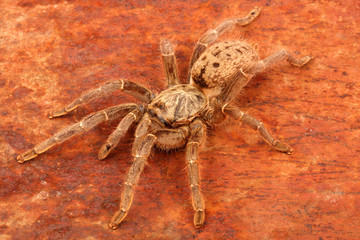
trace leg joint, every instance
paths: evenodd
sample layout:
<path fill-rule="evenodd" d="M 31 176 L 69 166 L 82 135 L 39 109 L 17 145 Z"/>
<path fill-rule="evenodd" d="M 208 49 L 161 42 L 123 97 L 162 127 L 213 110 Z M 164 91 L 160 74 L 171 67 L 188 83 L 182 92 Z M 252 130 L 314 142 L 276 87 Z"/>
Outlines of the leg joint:
<path fill-rule="evenodd" d="M 218 37 L 218 31 L 214 29 L 207 31 L 200 39 L 198 42 L 198 44 L 202 45 L 206 47 L 210 44 L 211 44 L 216 41 L 216 40 Z"/>
<path fill-rule="evenodd" d="M 106 111 L 104 110 L 102 111 L 105 116 L 105 121 L 108 121 L 109 119 L 109 117 Z"/>
<path fill-rule="evenodd" d="M 187 145 L 195 145 L 199 146 L 199 142 L 191 141 L 192 142 L 188 142 Z"/>
<path fill-rule="evenodd" d="M 190 188 L 192 189 L 196 188 L 194 189 L 199 189 L 200 187 L 200 185 L 198 184 L 192 184 L 191 183 Z"/>
<path fill-rule="evenodd" d="M 121 85 L 120 89 L 123 90 L 124 88 L 124 82 L 121 78 L 120 83 L 121 81 Z"/>
<path fill-rule="evenodd" d="M 273 139 L 273 142 L 271 144 L 272 146 L 276 146 L 276 145 L 279 141 L 277 139 Z"/>
<path fill-rule="evenodd" d="M 137 118 L 137 117 L 135 113 L 133 112 L 131 112 L 128 114 L 134 118 L 134 122 Z"/>
<path fill-rule="evenodd" d="M 196 160 L 190 160 L 186 161 L 186 163 L 191 165 L 192 164 L 198 163 L 198 161 Z"/>
<path fill-rule="evenodd" d="M 79 127 L 85 131 L 87 130 L 84 126 L 82 119 L 79 123 Z"/>
<path fill-rule="evenodd" d="M 125 182 L 124 185 L 128 186 L 133 187 L 133 184 L 128 182 Z"/>

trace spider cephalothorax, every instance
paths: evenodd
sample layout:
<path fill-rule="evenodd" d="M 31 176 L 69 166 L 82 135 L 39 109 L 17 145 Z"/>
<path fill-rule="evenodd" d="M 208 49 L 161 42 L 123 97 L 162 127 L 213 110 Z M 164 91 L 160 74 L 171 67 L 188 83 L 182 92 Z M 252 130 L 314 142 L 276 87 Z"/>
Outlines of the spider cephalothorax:
<path fill-rule="evenodd" d="M 108 138 L 106 142 L 101 148 L 98 155 L 99 159 L 104 159 L 118 143 L 132 125 L 137 124 L 132 154 L 134 161 L 128 172 L 121 197 L 120 209 L 115 213 L 110 223 L 110 227 L 115 229 L 125 217 L 132 203 L 134 190 L 153 146 L 166 150 L 185 147 L 187 165 L 194 211 L 194 227 L 202 227 L 205 217 L 205 206 L 200 188 L 199 165 L 199 151 L 205 139 L 207 127 L 211 127 L 221 122 L 228 117 L 241 121 L 258 131 L 265 141 L 278 150 L 290 154 L 292 150 L 288 145 L 273 138 L 259 121 L 243 112 L 233 105 L 232 101 L 253 76 L 270 66 L 284 59 L 296 66 L 302 66 L 312 59 L 308 56 L 304 57 L 299 60 L 284 50 L 274 54 L 262 60 L 251 46 L 244 41 L 222 42 L 215 43 L 219 35 L 237 25 L 244 26 L 248 24 L 259 15 L 260 10 L 256 8 L 243 18 L 233 19 L 225 21 L 214 29 L 206 32 L 197 43 L 190 63 L 187 84 L 180 84 L 178 77 L 175 55 L 169 40 L 162 40 L 160 46 L 165 72 L 169 87 L 156 96 L 148 89 L 130 81 L 124 80 L 113 81 L 86 93 L 68 105 L 50 114 L 50 118 L 62 116 L 67 114 L 86 102 L 118 90 L 126 92 L 141 100 L 143 104 L 122 104 L 93 113 L 85 117 L 80 121 L 63 129 L 18 157 L 20 163 L 27 161 L 46 151 L 53 146 L 92 128 L 105 121 L 122 118 L 116 129 Z"/>
<path fill-rule="evenodd" d="M 166 125 L 174 127 L 190 123 L 194 118 L 198 116 L 201 111 L 206 108 L 207 102 L 207 97 L 199 89 L 194 86 L 188 85 L 175 85 L 175 86 L 166 90 L 162 92 L 156 97 L 151 102 L 148 107 L 150 115 L 151 115 L 158 119 Z"/>

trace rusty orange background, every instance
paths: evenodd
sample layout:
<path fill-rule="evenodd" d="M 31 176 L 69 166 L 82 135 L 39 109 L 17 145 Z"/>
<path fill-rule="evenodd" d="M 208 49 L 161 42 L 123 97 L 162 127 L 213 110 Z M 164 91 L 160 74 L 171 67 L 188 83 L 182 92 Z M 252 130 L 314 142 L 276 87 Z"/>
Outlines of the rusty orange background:
<path fill-rule="evenodd" d="M 360 235 L 360 122 L 359 105 L 360 1 L 264 1 L 231 0 L 227 1 L 145 1 L 1 0 L 0 8 L 0 239 L 286 239 L 358 239 Z M 108 81 L 126 77 L 159 92 L 166 87 L 159 54 L 159 40 L 167 37 L 175 44 L 181 79 L 185 79 L 188 63 L 194 44 L 203 32 L 227 18 L 246 15 L 255 5 L 262 9 L 261 15 L 247 27 L 235 29 L 229 36 L 241 36 L 258 46 L 262 59 L 283 47 L 298 56 L 311 55 L 316 58 L 304 68 L 295 68 L 284 62 L 253 79 L 245 89 L 239 100 L 242 109 L 261 120 L 276 137 L 286 140 L 295 150 L 291 156 L 273 150 L 252 130 L 233 122 L 209 134 L 208 142 L 201 155 L 202 185 L 207 207 L 205 226 L 199 230 L 193 227 L 193 213 L 185 167 L 183 149 L 173 153 L 154 152 L 138 186 L 133 205 L 126 219 L 115 232 L 106 226 L 118 206 L 124 177 L 131 162 L 132 131 L 105 161 L 97 161 L 97 152 L 117 123 L 106 123 L 83 135 L 56 147 L 34 160 L 21 165 L 15 161 L 16 155 L 42 141 L 61 128 L 98 109 L 135 99 L 117 93 L 80 108 L 69 116 L 52 120 L 47 119 L 47 113 L 68 103 L 85 91 Z"/>

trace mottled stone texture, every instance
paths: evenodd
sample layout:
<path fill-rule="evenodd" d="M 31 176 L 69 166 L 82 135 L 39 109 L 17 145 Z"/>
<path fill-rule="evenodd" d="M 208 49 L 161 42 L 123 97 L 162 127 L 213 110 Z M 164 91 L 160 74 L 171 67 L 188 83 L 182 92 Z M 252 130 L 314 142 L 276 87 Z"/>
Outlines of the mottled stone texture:
<path fill-rule="evenodd" d="M 145 1 L 1 0 L 0 8 L 0 239 L 264 239 L 358 239 L 360 235 L 360 164 L 359 67 L 360 1 L 264 1 L 233 0 L 227 1 Z M 88 113 L 115 104 L 135 100 L 119 93 L 92 103 L 63 118 L 50 120 L 46 116 L 54 107 L 60 107 L 74 99 L 82 92 L 113 79 L 126 78 L 143 84 L 158 92 L 166 87 L 159 54 L 159 42 L 161 38 L 168 38 L 175 43 L 181 79 L 185 79 L 187 66 L 194 44 L 205 30 L 226 18 L 244 15 L 255 6 L 262 7 L 262 15 L 247 27 L 234 30 L 227 37 L 241 36 L 258 46 L 260 56 L 264 57 L 284 47 L 299 57 L 309 54 L 315 56 L 314 61 L 300 70 L 284 62 L 253 79 L 239 99 L 239 104 L 245 111 L 262 120 L 274 135 L 287 141 L 295 150 L 291 156 L 273 150 L 251 129 L 232 123 L 209 134 L 207 146 L 201 154 L 202 186 L 207 205 L 205 226 L 198 230 L 193 227 L 193 213 L 186 173 L 183 149 L 173 153 L 154 152 L 139 184 L 131 210 L 124 223 L 115 232 L 106 226 L 118 205 L 123 178 L 131 162 L 132 131 L 105 161 L 97 161 L 97 152 L 117 122 L 103 124 L 94 130 L 61 145 L 34 160 L 21 165 L 15 161 L 16 154 L 20 153 Z"/>

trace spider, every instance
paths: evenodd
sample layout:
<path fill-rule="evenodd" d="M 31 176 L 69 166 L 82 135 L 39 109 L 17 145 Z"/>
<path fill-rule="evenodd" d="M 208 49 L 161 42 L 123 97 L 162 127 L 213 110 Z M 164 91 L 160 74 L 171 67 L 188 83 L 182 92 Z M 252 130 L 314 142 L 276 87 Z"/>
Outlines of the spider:
<path fill-rule="evenodd" d="M 284 49 L 261 60 L 255 50 L 247 43 L 243 41 L 232 41 L 216 42 L 218 36 L 236 26 L 245 26 L 252 22 L 260 13 L 260 8 L 254 8 L 249 14 L 242 18 L 231 19 L 223 22 L 215 28 L 205 32 L 197 43 L 191 58 L 187 79 L 187 84 L 181 84 L 179 80 L 175 55 L 173 48 L 169 40 L 161 40 L 160 45 L 163 64 L 168 85 L 167 89 L 156 95 L 146 88 L 136 83 L 123 79 L 106 83 L 100 87 L 85 93 L 68 105 L 51 113 L 50 118 L 59 117 L 67 114 L 91 100 L 107 95 L 116 90 L 122 91 L 132 95 L 143 102 L 140 104 L 131 103 L 118 105 L 87 115 L 78 122 L 66 127 L 17 157 L 18 162 L 22 163 L 34 158 L 40 154 L 74 136 L 89 130 L 102 122 L 122 118 L 115 131 L 113 131 L 99 151 L 98 158 L 103 159 L 116 147 L 120 140 L 133 124 L 137 124 L 135 132 L 135 138 L 132 150 L 133 162 L 127 174 L 122 193 L 119 210 L 113 215 L 109 227 L 115 229 L 123 221 L 131 206 L 135 188 L 153 147 L 168 150 L 184 147 L 194 212 L 194 224 L 197 229 L 204 224 L 205 216 L 205 206 L 200 184 L 199 163 L 199 151 L 204 143 L 207 130 L 222 122 L 228 117 L 242 122 L 257 131 L 267 143 L 277 150 L 290 154 L 292 150 L 289 145 L 273 138 L 260 121 L 238 109 L 232 101 L 253 76 L 269 67 L 285 59 L 291 64 L 299 67 L 309 62 L 312 58 L 308 55 L 298 60 Z"/>

